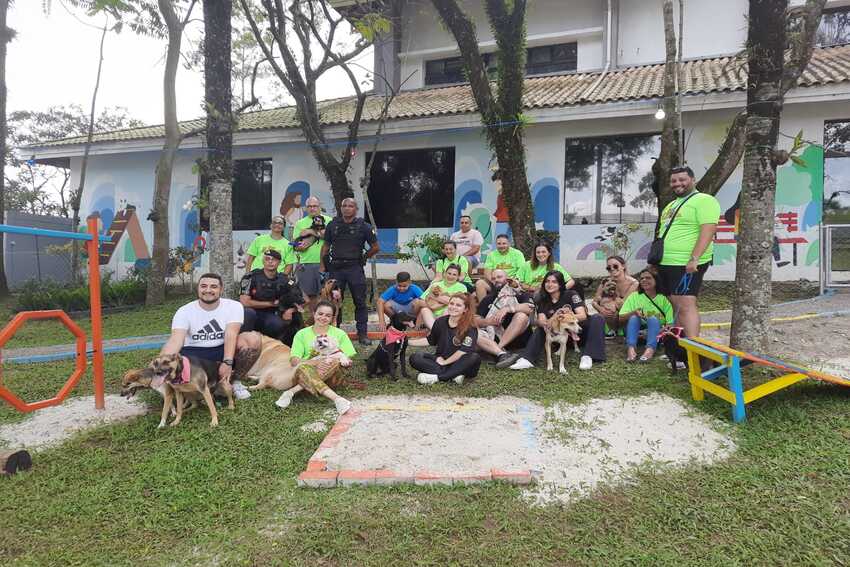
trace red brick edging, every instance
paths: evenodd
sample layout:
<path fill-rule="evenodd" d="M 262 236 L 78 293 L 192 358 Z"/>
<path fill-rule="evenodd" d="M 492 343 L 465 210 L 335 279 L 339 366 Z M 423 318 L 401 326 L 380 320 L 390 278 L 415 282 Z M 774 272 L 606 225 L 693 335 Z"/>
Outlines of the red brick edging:
<path fill-rule="evenodd" d="M 348 431 L 354 421 L 361 415 L 360 411 L 352 409 L 341 417 L 337 421 L 308 462 L 305 470 L 297 478 L 298 486 L 313 488 L 328 488 L 361 485 L 387 485 L 402 484 L 459 486 L 493 481 L 519 485 L 531 484 L 536 479 L 529 470 L 513 471 L 505 471 L 494 469 L 480 473 L 449 475 L 444 475 L 423 470 L 411 475 L 398 474 L 389 470 L 345 470 L 333 471 L 327 470 L 327 462 L 316 458 L 319 450 L 335 447 L 339 442 L 343 434 Z"/>

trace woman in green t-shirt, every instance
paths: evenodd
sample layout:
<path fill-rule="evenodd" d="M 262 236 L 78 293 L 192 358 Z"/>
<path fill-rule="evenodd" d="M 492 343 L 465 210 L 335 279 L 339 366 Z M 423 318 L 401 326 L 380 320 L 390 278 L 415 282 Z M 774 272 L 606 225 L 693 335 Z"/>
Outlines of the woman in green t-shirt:
<path fill-rule="evenodd" d="M 669 300 L 663 295 L 657 292 L 658 283 L 656 275 L 648 268 L 638 274 L 639 287 L 637 292 L 631 293 L 625 300 L 619 312 L 620 326 L 626 328 L 627 362 L 634 362 L 637 357 L 636 350 L 640 328 L 646 328 L 646 348 L 639 360 L 644 363 L 652 358 L 657 348 L 657 337 L 663 325 L 671 324 L 674 319 L 673 307 Z"/>
<path fill-rule="evenodd" d="M 525 263 L 518 273 L 517 277 L 523 290 L 532 293 L 536 293 L 540 288 L 544 278 L 548 272 L 555 270 L 561 272 L 566 282 L 566 289 L 573 289 L 575 282 L 568 272 L 558 263 L 554 259 L 552 246 L 546 242 L 539 242 L 535 247 L 532 259 Z"/>
<path fill-rule="evenodd" d="M 305 390 L 316 396 L 323 396 L 334 402 L 339 415 L 346 413 L 351 407 L 351 402 L 335 393 L 327 382 L 333 383 L 340 375 L 341 367 L 349 367 L 353 364 L 351 358 L 357 354 L 347 334 L 331 324 L 336 316 L 336 307 L 327 300 L 320 300 L 315 307 L 313 325 L 302 329 L 295 335 L 290 355 L 290 364 L 296 368 L 295 375 L 297 385 L 285 391 L 275 403 L 283 410 L 290 405 L 295 394 Z M 334 340 L 339 348 L 334 352 L 317 352 L 317 337 L 326 337 Z"/>
<path fill-rule="evenodd" d="M 414 300 L 414 309 L 418 310 L 417 325 L 424 324 L 430 331 L 436 317 L 443 315 L 452 295 L 458 293 L 468 293 L 465 285 L 458 281 L 461 271 L 457 264 L 450 264 L 444 271 L 442 280 L 433 282 L 425 291 L 420 298 Z"/>
<path fill-rule="evenodd" d="M 447 267 L 451 265 L 457 265 L 461 271 L 458 281 L 466 286 L 467 291 L 473 290 L 471 278 L 469 272 L 469 263 L 466 257 L 457 255 L 457 246 L 455 242 L 451 241 L 445 241 L 442 248 L 444 258 L 437 260 L 435 267 L 435 276 L 433 282 L 437 282 L 443 280 L 443 274 Z"/>

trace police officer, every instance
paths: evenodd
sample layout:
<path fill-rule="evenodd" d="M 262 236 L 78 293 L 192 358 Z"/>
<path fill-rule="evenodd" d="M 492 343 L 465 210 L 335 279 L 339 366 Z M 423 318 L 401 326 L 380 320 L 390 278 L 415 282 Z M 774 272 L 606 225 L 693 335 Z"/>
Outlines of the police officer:
<path fill-rule="evenodd" d="M 281 260 L 280 251 L 268 248 L 263 255 L 263 268 L 251 271 L 242 277 L 239 301 L 244 307 L 244 319 L 242 331 L 256 331 L 281 341 L 290 346 L 295 333 L 300 329 L 302 319 L 297 305 L 304 303 L 303 295 L 295 282 L 286 275 L 277 271 Z"/>
<path fill-rule="evenodd" d="M 366 277 L 364 271 L 366 260 L 379 253 L 379 246 L 371 225 L 363 219 L 355 216 L 358 210 L 357 202 L 352 198 L 345 198 L 341 203 L 340 208 L 341 216 L 335 218 L 326 226 L 325 239 L 321 252 L 321 272 L 330 271 L 330 277 L 336 280 L 342 292 L 347 285 L 350 289 L 355 307 L 355 315 L 358 339 L 361 345 L 370 345 L 367 332 Z M 364 253 L 364 249 L 367 243 L 371 247 Z"/>

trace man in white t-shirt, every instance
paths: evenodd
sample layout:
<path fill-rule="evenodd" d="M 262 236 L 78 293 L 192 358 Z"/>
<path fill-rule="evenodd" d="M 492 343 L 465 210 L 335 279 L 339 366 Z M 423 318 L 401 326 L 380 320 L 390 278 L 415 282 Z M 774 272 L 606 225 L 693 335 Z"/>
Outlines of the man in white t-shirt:
<path fill-rule="evenodd" d="M 466 257 L 469 263 L 471 269 L 476 268 L 480 262 L 480 250 L 484 241 L 481 233 L 477 230 L 472 228 L 472 221 L 470 216 L 464 215 L 460 217 L 460 230 L 452 234 L 450 240 L 456 242 L 458 255 Z"/>
<path fill-rule="evenodd" d="M 179 354 L 219 362 L 218 372 L 220 380 L 230 380 L 238 348 L 239 367 L 250 368 L 259 355 L 260 347 L 260 338 L 254 333 L 240 333 L 244 317 L 244 308 L 238 301 L 221 298 L 222 290 L 222 279 L 218 274 L 208 273 L 201 276 L 197 288 L 198 300 L 180 307 L 173 317 L 171 334 L 161 350 L 161 354 Z M 241 382 L 233 381 L 234 392 L 240 400 L 250 396 Z"/>

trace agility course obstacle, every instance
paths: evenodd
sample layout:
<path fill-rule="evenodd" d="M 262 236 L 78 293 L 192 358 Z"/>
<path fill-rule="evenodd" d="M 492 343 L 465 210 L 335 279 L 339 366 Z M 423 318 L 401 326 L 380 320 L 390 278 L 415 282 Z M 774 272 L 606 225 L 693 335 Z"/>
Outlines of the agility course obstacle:
<path fill-rule="evenodd" d="M 80 233 L 4 225 L 0 224 L 0 233 L 32 235 L 84 241 L 87 249 L 89 281 L 91 324 L 91 335 L 92 351 L 86 352 L 86 334 L 63 310 L 54 310 L 19 312 L 0 332 L 0 350 L 8 342 L 19 328 L 27 321 L 34 320 L 58 319 L 76 338 L 75 369 L 58 393 L 54 397 L 34 402 L 26 402 L 4 386 L 2 378 L 2 366 L 0 366 L 0 397 L 21 412 L 29 412 L 46 407 L 59 405 L 77 384 L 87 368 L 87 355 L 91 355 L 94 381 L 95 409 L 104 409 L 104 361 L 102 339 L 102 323 L 99 260 L 99 242 L 111 240 L 111 236 L 100 236 L 98 230 L 98 219 L 90 216 L 87 220 L 87 232 Z"/>
<path fill-rule="evenodd" d="M 742 422 L 746 417 L 746 404 L 788 387 L 805 379 L 810 378 L 847 387 L 850 387 L 850 379 L 846 379 L 786 362 L 766 355 L 743 352 L 702 338 L 679 338 L 679 345 L 687 351 L 689 372 L 689 379 L 693 399 L 701 402 L 704 398 L 704 393 L 708 392 L 732 405 L 732 417 L 734 422 Z M 780 376 L 747 390 L 743 388 L 742 368 L 752 364 L 767 367 L 784 372 Z M 701 373 L 701 358 L 712 360 L 721 365 Z M 715 381 L 724 375 L 728 380 L 728 388 L 722 386 Z"/>

